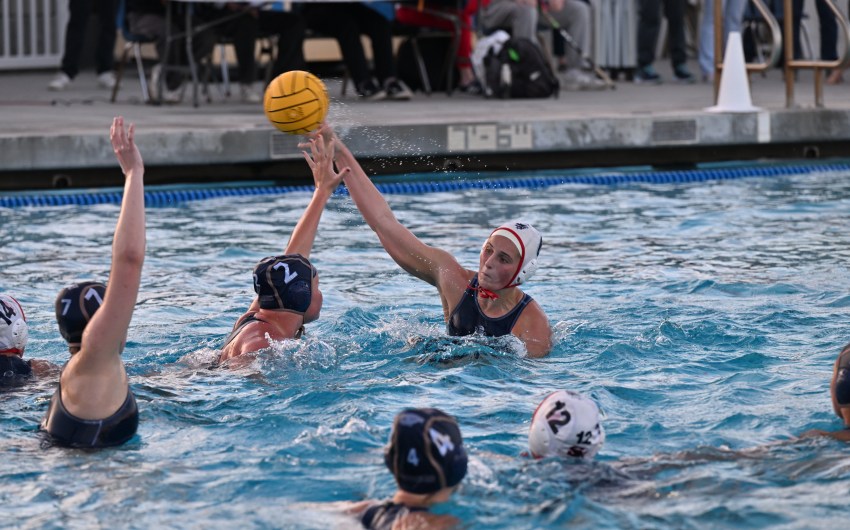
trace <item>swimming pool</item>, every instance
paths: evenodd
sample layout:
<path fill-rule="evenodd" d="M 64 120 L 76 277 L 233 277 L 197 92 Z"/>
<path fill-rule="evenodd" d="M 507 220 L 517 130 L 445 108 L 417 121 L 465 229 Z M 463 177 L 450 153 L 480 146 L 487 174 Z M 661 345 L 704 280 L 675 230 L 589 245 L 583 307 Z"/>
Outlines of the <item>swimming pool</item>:
<path fill-rule="evenodd" d="M 148 255 L 125 358 L 141 411 L 140 435 L 123 447 L 96 452 L 42 448 L 35 428 L 46 409 L 54 380 L 2 395 L 0 422 L 6 463 L 0 467 L 0 521 L 23 528 L 156 527 L 183 528 L 355 528 L 329 502 L 387 496 L 394 488 L 381 455 L 394 415 L 404 406 L 438 406 L 458 417 L 471 457 L 470 472 L 456 497 L 438 510 L 458 515 L 471 528 L 557 528 L 834 527 L 844 522 L 850 462 L 845 444 L 817 439 L 780 443 L 810 428 L 839 428 L 830 410 L 828 383 L 836 353 L 847 340 L 850 172 L 829 172 L 693 183 L 569 184 L 545 189 L 477 189 L 387 196 L 399 219 L 427 242 L 450 251 L 471 267 L 490 228 L 523 214 L 545 235 L 540 269 L 526 289 L 545 307 L 557 336 L 554 352 L 544 360 L 521 359 L 511 339 L 451 344 L 443 339 L 440 305 L 434 289 L 402 272 L 384 253 L 346 196 L 333 197 L 322 221 L 313 254 L 326 300 L 321 321 L 309 326 L 306 341 L 286 341 L 248 367 L 235 371 L 209 369 L 227 331 L 251 300 L 251 271 L 257 259 L 280 251 L 310 195 L 306 192 L 213 199 L 148 210 Z M 60 287 L 74 280 L 106 276 L 117 206 L 102 205 L 0 209 L 2 264 L 0 290 L 17 296 L 28 312 L 31 333 L 27 356 L 62 363 L 67 356 L 54 324 L 53 299 Z M 606 412 L 607 441 L 595 464 L 580 465 L 520 459 L 532 410 L 547 392 L 560 387 L 592 394 Z"/>

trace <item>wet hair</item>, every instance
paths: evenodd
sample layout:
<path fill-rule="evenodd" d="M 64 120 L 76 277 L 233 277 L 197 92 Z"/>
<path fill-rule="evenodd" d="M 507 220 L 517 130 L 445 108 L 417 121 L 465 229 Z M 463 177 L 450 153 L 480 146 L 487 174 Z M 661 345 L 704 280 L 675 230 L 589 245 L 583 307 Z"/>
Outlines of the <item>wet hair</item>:
<path fill-rule="evenodd" d="M 87 281 L 68 286 L 60 291 L 55 302 L 56 317 L 60 333 L 70 346 L 79 346 L 84 329 L 94 314 L 102 305 L 105 294 L 106 286 L 102 283 Z"/>

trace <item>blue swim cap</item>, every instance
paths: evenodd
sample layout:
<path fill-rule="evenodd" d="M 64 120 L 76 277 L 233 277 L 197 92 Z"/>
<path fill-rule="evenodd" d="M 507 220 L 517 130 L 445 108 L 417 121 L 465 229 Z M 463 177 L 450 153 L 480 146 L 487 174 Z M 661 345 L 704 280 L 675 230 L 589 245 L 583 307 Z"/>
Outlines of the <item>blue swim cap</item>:
<path fill-rule="evenodd" d="M 286 310 L 303 313 L 309 308 L 312 298 L 312 277 L 317 275 L 317 271 L 308 260 L 299 254 L 267 257 L 260 261 L 254 269 L 253 280 L 254 289 L 258 296 L 258 301 L 261 309 Z"/>
<path fill-rule="evenodd" d="M 407 409 L 396 415 L 389 445 L 385 453 L 385 463 L 394 476 L 400 489 L 410 493 L 419 494 L 435 493 L 444 488 L 456 486 L 466 475 L 468 458 L 463 443 L 460 429 L 454 418 L 435 408 Z"/>
<path fill-rule="evenodd" d="M 72 346 L 78 346 L 81 342 L 83 332 L 88 322 L 102 304 L 105 294 L 106 286 L 101 283 L 89 281 L 76 284 L 67 287 L 60 291 L 55 302 L 55 311 L 60 333 L 65 340 Z"/>

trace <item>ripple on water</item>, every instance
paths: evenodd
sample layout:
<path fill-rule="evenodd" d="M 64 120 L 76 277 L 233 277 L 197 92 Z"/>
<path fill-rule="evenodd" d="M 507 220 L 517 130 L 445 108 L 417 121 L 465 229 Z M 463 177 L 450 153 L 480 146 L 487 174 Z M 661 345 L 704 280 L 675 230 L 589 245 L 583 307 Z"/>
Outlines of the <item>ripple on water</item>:
<path fill-rule="evenodd" d="M 251 271 L 258 258 L 279 253 L 310 196 L 309 192 L 203 201 L 147 211 L 148 247 L 140 294 L 123 356 L 142 412 L 139 435 L 123 447 L 93 452 L 42 447 L 37 430 L 59 373 L 28 387 L 0 394 L 4 448 L 16 465 L 0 467 L 0 518 L 23 528 L 109 527 L 220 528 L 352 528 L 354 524 L 335 503 L 390 495 L 395 485 L 382 460 L 394 415 L 405 406 L 437 406 L 459 418 L 470 454 L 470 472 L 456 496 L 438 511 L 459 516 L 470 528 L 702 528 L 835 527 L 846 520 L 846 480 L 850 466 L 843 443 L 824 440 L 786 441 L 810 428 L 838 429 L 829 401 L 830 364 L 848 339 L 845 323 L 848 233 L 846 219 L 850 182 L 845 175 L 826 174 L 683 184 L 639 184 L 607 187 L 566 185 L 545 190 L 470 190 L 448 193 L 387 196 L 398 218 L 428 244 L 452 252 L 465 267 L 476 267 L 480 245 L 494 225 L 525 215 L 545 234 L 540 269 L 526 289 L 546 310 L 554 330 L 554 352 L 544 360 L 527 359 L 515 339 L 445 338 L 440 301 L 435 288 L 404 273 L 384 252 L 348 197 L 334 196 L 324 214 L 311 258 L 319 268 L 325 300 L 321 320 L 308 326 L 304 341 L 281 341 L 238 364 L 215 367 L 224 338 L 252 300 Z M 54 295 L 66 282 L 108 276 L 110 245 L 118 210 L 113 204 L 89 207 L 0 209 L 0 242 L 4 257 L 0 291 L 19 295 L 31 323 L 27 356 L 62 365 L 69 356 L 52 323 Z M 578 463 L 523 458 L 531 413 L 546 394 L 561 387 L 590 394 L 602 407 L 607 440 L 596 462 Z M 351 106 L 333 106 L 347 134 L 360 134 Z M 417 157 L 420 149 L 400 137 L 372 139 Z"/>

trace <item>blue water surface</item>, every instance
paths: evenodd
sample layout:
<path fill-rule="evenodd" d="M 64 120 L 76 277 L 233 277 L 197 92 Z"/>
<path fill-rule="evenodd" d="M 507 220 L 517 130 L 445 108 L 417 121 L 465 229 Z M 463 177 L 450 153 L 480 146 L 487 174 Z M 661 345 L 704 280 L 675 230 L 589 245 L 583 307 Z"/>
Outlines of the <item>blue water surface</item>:
<path fill-rule="evenodd" d="M 847 330 L 850 186 L 847 173 L 830 173 L 678 184 L 566 185 L 540 190 L 480 190 L 387 196 L 398 218 L 427 244 L 445 249 L 471 269 L 490 230 L 510 218 L 525 216 L 545 235 L 540 269 L 526 288 L 548 313 L 555 335 L 555 350 L 544 360 L 525 359 L 522 345 L 514 338 L 446 340 L 436 289 L 404 273 L 383 251 L 347 196 L 333 196 L 323 217 L 313 254 L 326 300 L 320 321 L 309 326 L 304 341 L 282 341 L 239 369 L 211 368 L 226 333 L 252 300 L 251 272 L 256 260 L 282 251 L 310 193 L 216 199 L 147 210 L 147 253 L 141 289 L 124 356 L 142 414 L 138 435 L 126 446 L 94 452 L 43 447 L 37 428 L 56 383 L 57 374 L 1 396 L 0 526 L 22 528 L 356 528 L 340 503 L 391 495 L 395 485 L 381 458 L 394 415 L 405 406 L 437 406 L 458 417 L 471 459 L 468 475 L 454 499 L 437 510 L 460 517 L 466 528 L 822 528 L 843 526 L 850 480 L 850 451 L 840 442 L 795 437 L 810 428 L 840 429 L 829 402 L 829 379 L 836 354 L 850 338 Z M 18 297 L 28 314 L 31 336 L 26 355 L 62 365 L 68 354 L 54 323 L 53 300 L 60 287 L 80 279 L 107 279 L 116 205 L 0 209 L 0 290 Z M 604 410 L 607 441 L 595 462 L 584 464 L 523 458 L 530 415 L 546 393 L 563 387 L 592 395 Z"/>

